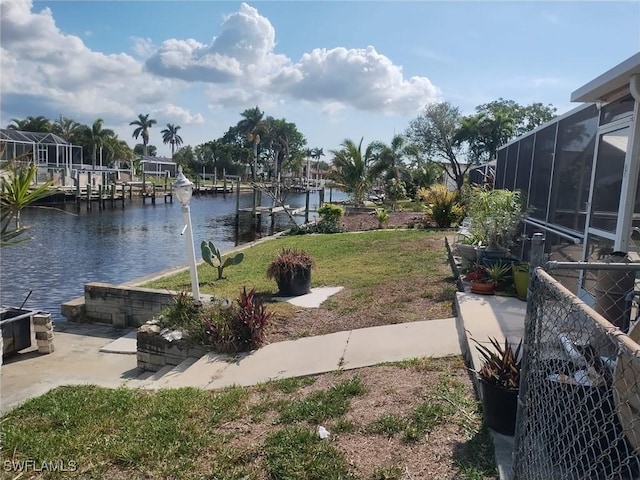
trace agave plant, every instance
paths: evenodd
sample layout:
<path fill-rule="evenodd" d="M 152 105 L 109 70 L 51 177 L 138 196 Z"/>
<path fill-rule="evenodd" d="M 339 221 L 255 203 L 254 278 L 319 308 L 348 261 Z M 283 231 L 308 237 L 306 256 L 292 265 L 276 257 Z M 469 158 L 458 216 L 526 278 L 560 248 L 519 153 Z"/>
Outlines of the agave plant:
<path fill-rule="evenodd" d="M 514 351 L 508 340 L 505 339 L 504 346 L 500 344 L 496 338 L 489 337 L 489 340 L 494 349 L 492 349 L 474 339 L 472 339 L 476 344 L 476 348 L 480 354 L 483 360 L 483 365 L 477 373 L 487 383 L 507 389 L 517 389 L 519 385 L 521 366 L 522 360 L 520 354 L 522 343 L 522 339 Z"/>

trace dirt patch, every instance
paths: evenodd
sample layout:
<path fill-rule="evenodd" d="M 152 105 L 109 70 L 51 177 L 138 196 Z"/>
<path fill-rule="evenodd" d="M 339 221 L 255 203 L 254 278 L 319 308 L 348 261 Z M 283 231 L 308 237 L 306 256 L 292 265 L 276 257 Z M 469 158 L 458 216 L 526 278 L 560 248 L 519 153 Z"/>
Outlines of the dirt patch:
<path fill-rule="evenodd" d="M 380 225 L 374 213 L 360 213 L 351 215 L 347 215 L 341 219 L 340 224 L 343 230 L 351 232 L 356 231 L 363 231 L 379 229 Z M 418 226 L 429 225 L 424 214 L 417 212 L 389 212 L 388 220 L 383 228 L 413 228 Z"/>
<path fill-rule="evenodd" d="M 471 381 L 460 357 L 441 359 L 426 359 L 402 366 L 394 364 L 337 372 L 316 376 L 312 384 L 301 387 L 293 393 L 284 393 L 272 388 L 254 391 L 248 401 L 249 411 L 267 401 L 273 407 L 260 416 L 247 421 L 247 416 L 225 425 L 225 433 L 233 433 L 233 445 L 255 455 L 256 465 L 260 465 L 261 443 L 269 432 L 292 426 L 279 420 L 280 402 L 309 398 L 314 392 L 326 391 L 336 384 L 358 377 L 366 392 L 352 398 L 347 412 L 342 416 L 324 420 L 320 422 L 331 434 L 328 440 L 345 458 L 357 479 L 425 479 L 496 478 L 490 435 L 482 427 Z M 440 405 L 443 409 L 442 418 L 433 419 L 433 424 L 407 441 L 406 431 L 415 415 L 426 404 Z M 400 426 L 395 431 L 390 427 L 376 430 L 375 425 L 383 418 L 394 419 Z M 314 431 L 318 425 L 302 421 L 295 424 Z"/>

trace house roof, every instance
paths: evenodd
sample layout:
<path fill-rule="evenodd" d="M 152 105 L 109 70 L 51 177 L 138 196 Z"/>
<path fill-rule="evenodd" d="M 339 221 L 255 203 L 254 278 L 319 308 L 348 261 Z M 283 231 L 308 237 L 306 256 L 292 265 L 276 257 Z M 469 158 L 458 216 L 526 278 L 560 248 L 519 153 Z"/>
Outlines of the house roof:
<path fill-rule="evenodd" d="M 640 53 L 637 53 L 628 59 L 617 65 L 588 83 L 576 90 L 571 95 L 571 102 L 584 102 L 609 101 L 611 96 L 628 87 L 631 77 L 636 74 L 640 74 Z"/>
<path fill-rule="evenodd" d="M 0 141 L 11 141 L 19 143 L 35 143 L 40 144 L 63 145 L 69 145 L 69 143 L 61 137 L 52 133 L 40 132 L 31 132 L 8 129 L 0 129 Z"/>

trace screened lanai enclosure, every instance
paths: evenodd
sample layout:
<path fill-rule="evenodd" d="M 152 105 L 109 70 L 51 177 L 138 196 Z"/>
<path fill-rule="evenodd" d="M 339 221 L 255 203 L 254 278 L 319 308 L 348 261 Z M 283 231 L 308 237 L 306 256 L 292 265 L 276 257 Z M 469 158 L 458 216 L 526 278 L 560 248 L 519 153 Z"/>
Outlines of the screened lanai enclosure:
<path fill-rule="evenodd" d="M 640 123 L 638 119 L 640 107 L 640 52 L 577 90 L 571 96 L 571 101 L 584 103 L 571 111 L 516 139 L 499 150 L 495 167 L 494 188 L 519 189 L 526 199 L 529 211 L 525 224 L 525 234 L 529 239 L 534 232 L 543 232 L 546 239 L 545 248 L 550 260 L 565 261 L 600 261 L 613 251 L 628 252 L 632 261 L 640 261 L 640 193 L 638 189 L 640 170 Z M 586 274 L 570 279 L 562 279 L 566 287 L 579 294 L 588 291 L 584 284 L 590 280 Z M 471 181 L 489 173 L 493 165 L 478 167 L 484 171 L 471 172 Z M 521 254 L 526 257 L 527 245 L 525 241 Z"/>

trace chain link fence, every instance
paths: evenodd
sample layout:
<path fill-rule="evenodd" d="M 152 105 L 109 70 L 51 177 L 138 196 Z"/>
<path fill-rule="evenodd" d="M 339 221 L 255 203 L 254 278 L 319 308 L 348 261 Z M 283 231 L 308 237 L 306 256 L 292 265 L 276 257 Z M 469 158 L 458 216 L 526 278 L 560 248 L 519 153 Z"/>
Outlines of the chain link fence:
<path fill-rule="evenodd" d="M 523 360 L 514 452 L 514 478 L 518 480 L 593 479 L 640 480 L 640 345 L 640 324 L 638 317 L 636 275 L 640 270 L 640 264 L 625 264 L 617 257 L 611 257 L 608 263 L 546 263 L 546 270 L 537 267 L 532 275 L 529 291 L 523 348 Z M 566 277 L 575 278 L 582 287 L 581 300 L 558 280 Z"/>

